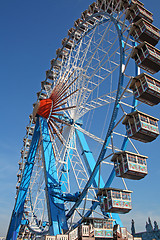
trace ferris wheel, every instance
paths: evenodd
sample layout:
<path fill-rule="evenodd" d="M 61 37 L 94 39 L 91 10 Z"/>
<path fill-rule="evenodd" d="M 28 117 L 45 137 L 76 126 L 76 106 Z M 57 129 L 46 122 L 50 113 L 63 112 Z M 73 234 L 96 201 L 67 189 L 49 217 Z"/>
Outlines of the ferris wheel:
<path fill-rule="evenodd" d="M 33 106 L 33 112 L 29 117 L 30 122 L 26 129 L 26 135 L 23 140 L 24 145 L 21 151 L 21 159 L 19 165 L 16 200 L 7 235 L 7 239 L 31 238 L 35 236 L 49 235 L 54 236 L 73 230 L 87 218 L 92 217 L 111 219 L 122 226 L 119 214 L 128 212 L 132 209 L 131 198 L 131 191 L 127 189 L 126 179 L 139 180 L 147 176 L 147 157 L 137 149 L 136 141 L 150 142 L 156 139 L 159 134 L 157 118 L 143 111 L 143 104 L 154 106 L 160 102 L 160 81 L 151 76 L 160 70 L 160 52 L 155 46 L 160 39 L 159 29 L 154 26 L 152 13 L 147 10 L 139 0 L 98 0 L 89 6 L 74 23 L 74 27 L 68 30 L 68 36 L 62 40 L 62 46 L 56 52 L 56 57 L 52 60 L 50 69 L 46 71 L 46 79 L 41 82 L 41 91 L 37 93 L 37 101 Z M 116 186 L 112 186 L 113 179 L 117 179 L 114 182 Z"/>

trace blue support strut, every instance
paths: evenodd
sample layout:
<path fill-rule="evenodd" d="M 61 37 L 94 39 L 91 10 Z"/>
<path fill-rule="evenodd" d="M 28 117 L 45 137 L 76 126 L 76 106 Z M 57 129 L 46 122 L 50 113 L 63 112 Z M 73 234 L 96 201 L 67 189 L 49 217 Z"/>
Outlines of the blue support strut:
<path fill-rule="evenodd" d="M 40 122 L 42 138 L 43 150 L 42 148 L 43 154 L 44 171 L 45 181 L 45 190 L 46 196 L 49 221 L 50 225 L 49 234 L 52 235 L 62 234 L 62 230 L 67 231 L 68 229 L 65 213 L 64 201 L 61 197 L 62 193 L 60 184 L 58 178 L 56 164 L 51 140 L 46 119 L 40 117 Z"/>
<path fill-rule="evenodd" d="M 76 129 L 76 134 L 80 147 L 81 147 L 82 155 L 83 158 L 88 172 L 89 174 L 90 176 L 93 170 L 94 170 L 95 164 L 96 163 L 94 158 L 92 152 L 91 152 L 84 135 L 81 131 Z M 98 188 L 99 178 L 99 174 L 97 173 L 93 182 L 93 186 L 96 188 Z M 100 186 L 99 186 L 100 188 L 104 187 L 104 183 L 102 177 L 100 177 Z"/>
<path fill-rule="evenodd" d="M 35 157 L 39 141 L 40 135 L 39 121 L 37 120 L 34 132 L 31 143 L 27 159 L 24 167 L 22 179 L 20 185 L 18 194 L 12 214 L 10 223 L 7 235 L 6 240 L 15 239 L 16 239 L 19 232 L 19 230 L 21 223 L 22 218 L 24 210 L 24 205 L 28 189 L 30 182 L 30 180 L 34 164 Z"/>
<path fill-rule="evenodd" d="M 83 157 L 89 173 L 90 176 L 91 174 L 94 169 L 96 163 L 92 153 L 91 152 L 88 145 L 86 140 L 84 134 L 78 130 L 76 130 L 76 135 L 78 139 L 81 149 L 83 152 Z M 99 183 L 98 174 L 96 176 L 93 182 L 93 184 L 95 188 L 100 187 L 98 188 L 108 187 L 110 186 L 114 178 L 115 174 L 114 167 L 112 171 L 112 172 L 106 184 L 104 182 L 102 177 L 100 175 L 100 185 L 98 186 Z M 85 217 L 89 217 L 92 213 L 93 210 L 97 207 L 99 203 L 95 202 L 94 201 L 93 205 L 90 210 L 89 209 L 85 215 Z M 112 214 L 113 219 L 122 227 L 123 227 L 122 223 L 118 214 Z"/>

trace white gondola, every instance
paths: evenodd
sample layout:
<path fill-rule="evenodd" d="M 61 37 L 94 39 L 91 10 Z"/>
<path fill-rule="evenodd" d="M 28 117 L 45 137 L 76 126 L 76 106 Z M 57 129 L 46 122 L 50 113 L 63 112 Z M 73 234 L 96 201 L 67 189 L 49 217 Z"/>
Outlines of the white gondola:
<path fill-rule="evenodd" d="M 55 72 L 51 70 L 47 70 L 46 73 L 46 78 L 51 80 L 55 80 L 56 76 L 57 78 L 57 73 L 55 73 Z M 49 84 L 51 83 L 47 83 L 45 84 Z"/>
<path fill-rule="evenodd" d="M 93 26 L 91 25 L 95 25 L 94 24 L 96 20 L 96 19 L 91 18 L 93 19 L 89 19 L 92 14 L 91 15 L 90 11 L 86 10 L 81 14 L 81 18 L 86 21 L 87 24 Z"/>
<path fill-rule="evenodd" d="M 74 44 L 72 40 L 67 38 L 64 38 L 62 41 L 63 48 L 64 46 L 65 48 L 70 50 L 73 46 Z"/>
<path fill-rule="evenodd" d="M 68 36 L 71 37 L 71 36 L 75 31 L 75 27 L 74 29 L 73 27 L 69 29 L 68 32 Z"/>
<path fill-rule="evenodd" d="M 140 19 L 143 18 L 147 20 L 148 22 L 152 23 L 153 21 L 153 14 L 142 6 L 139 4 L 135 3 L 133 4 L 127 9 L 126 14 L 126 18 L 130 23 L 135 22 L 136 22 Z"/>
<path fill-rule="evenodd" d="M 79 225 L 78 230 L 78 239 L 84 240 L 104 239 L 112 239 L 113 237 L 113 219 L 107 218 L 109 219 L 95 218 L 84 218 L 81 225 Z"/>
<path fill-rule="evenodd" d="M 85 32 L 88 26 L 88 24 L 87 23 L 83 23 L 83 20 L 81 18 L 77 19 L 74 23 L 74 25 L 77 29 L 78 27 L 78 30 L 82 31 L 80 32 Z"/>
<path fill-rule="evenodd" d="M 67 58 L 68 52 L 68 51 L 64 49 L 58 48 L 56 51 L 57 56 L 61 59 L 63 58 Z"/>
<path fill-rule="evenodd" d="M 51 82 L 46 81 L 42 81 L 41 83 L 41 87 L 42 89 L 46 89 L 46 87 L 49 88 L 51 88 L 52 84 Z"/>
<path fill-rule="evenodd" d="M 21 158 L 23 159 L 27 159 L 28 153 L 28 151 L 21 150 Z"/>
<path fill-rule="evenodd" d="M 145 73 L 143 73 L 133 78 L 131 83 L 129 87 L 129 88 L 133 90 L 134 95 L 136 99 L 147 104 L 151 106 L 153 106 L 159 103 L 160 101 L 160 81 Z"/>
<path fill-rule="evenodd" d="M 25 147 L 29 148 L 31 143 L 31 140 L 27 138 L 25 138 L 23 139 L 24 147 Z"/>
<path fill-rule="evenodd" d="M 133 52 L 131 57 L 134 59 L 137 65 L 138 66 L 143 69 L 153 74 L 159 71 L 160 69 L 160 50 L 158 49 L 146 42 L 144 42 L 135 47 L 135 48 Z"/>
<path fill-rule="evenodd" d="M 89 6 L 88 11 L 90 15 L 91 13 L 91 15 L 99 12 L 99 10 L 98 6 L 96 2 L 94 2 Z M 92 18 L 99 20 L 103 17 L 100 16 L 95 16 Z"/>
<path fill-rule="evenodd" d="M 36 127 L 32 126 L 27 126 L 26 129 L 26 134 L 32 136 L 34 131 L 34 128 Z"/>
<path fill-rule="evenodd" d="M 154 140 L 158 137 L 159 133 L 158 124 L 158 120 L 160 120 L 156 118 L 146 114 L 139 111 L 135 111 L 131 113 L 126 115 L 126 116 L 122 123 L 125 125 L 127 133 L 127 136 L 134 139 L 144 142 L 150 142 Z"/>
<path fill-rule="evenodd" d="M 77 41 L 80 39 L 81 35 L 81 31 L 80 30 L 76 30 L 76 29 L 72 27 L 72 28 L 68 30 L 68 36 L 73 39 Z"/>
<path fill-rule="evenodd" d="M 103 188 L 98 191 L 97 196 L 99 196 L 101 204 L 101 207 L 102 211 L 106 212 L 117 213 L 127 213 L 132 209 L 131 200 L 131 195 L 132 191 L 119 189 L 113 188 Z"/>
<path fill-rule="evenodd" d="M 47 98 L 47 94 L 40 91 L 41 92 L 37 92 L 37 99 L 39 100 L 46 99 Z"/>
<path fill-rule="evenodd" d="M 126 151 L 122 151 L 114 154 L 111 160 L 112 161 L 114 162 L 114 166 L 115 172 L 117 177 L 127 178 L 129 179 L 138 180 L 144 178 L 147 174 L 147 165 L 146 160 L 148 157 L 135 153 L 130 152 Z"/>
<path fill-rule="evenodd" d="M 59 71 L 61 67 L 62 64 L 61 61 L 57 59 L 58 60 L 52 59 L 51 61 L 51 65 L 54 69 Z"/>
<path fill-rule="evenodd" d="M 149 22 L 144 19 L 140 19 L 132 25 L 132 27 L 130 31 L 130 35 L 134 37 L 134 38 L 137 42 L 141 42 L 145 41 L 149 43 L 154 46 L 159 42 L 160 36 L 159 29 L 153 25 Z"/>
<path fill-rule="evenodd" d="M 22 171 L 22 162 L 17 163 L 19 164 L 19 170 Z"/>

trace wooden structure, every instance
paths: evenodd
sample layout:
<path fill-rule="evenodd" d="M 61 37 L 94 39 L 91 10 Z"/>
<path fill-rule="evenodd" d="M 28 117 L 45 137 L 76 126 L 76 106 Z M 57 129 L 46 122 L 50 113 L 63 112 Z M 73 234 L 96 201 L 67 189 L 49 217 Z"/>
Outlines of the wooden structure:
<path fill-rule="evenodd" d="M 137 180 L 144 178 L 147 174 L 147 166 L 146 161 L 147 157 L 134 153 L 133 153 L 126 151 L 122 151 L 114 154 L 111 160 L 112 161 L 114 162 L 114 166 L 115 172 L 117 177 L 121 177 L 130 179 Z"/>
<path fill-rule="evenodd" d="M 137 110 L 129 114 L 128 113 L 122 123 L 123 124 L 126 126 L 126 129 L 128 137 L 144 142 L 150 142 L 156 139 L 159 134 L 158 124 L 158 120 L 160 120 L 156 118 L 141 112 Z"/>
<path fill-rule="evenodd" d="M 159 50 L 153 46 L 146 42 L 142 42 L 144 43 L 139 44 L 134 50 L 131 57 L 134 59 L 137 65 L 138 66 L 143 69 L 153 74 L 159 71 L 160 69 L 160 50 Z"/>
<path fill-rule="evenodd" d="M 98 191 L 97 196 L 101 197 L 100 198 L 101 205 L 102 211 L 106 212 L 117 213 L 127 213 L 132 209 L 131 202 L 131 192 L 133 191 L 119 189 L 111 188 L 103 188 Z"/>
<path fill-rule="evenodd" d="M 137 42 L 141 42 L 145 41 L 149 43 L 154 46 L 157 44 L 160 38 L 160 36 L 159 29 L 153 25 L 149 22 L 142 18 L 141 19 L 134 23 L 131 28 L 130 33 L 130 34 Z"/>
<path fill-rule="evenodd" d="M 160 81 L 145 73 L 143 73 L 133 78 L 131 83 L 129 87 L 131 90 L 132 88 L 135 98 L 142 102 L 143 102 L 151 106 L 158 104 L 160 101 Z"/>
<path fill-rule="evenodd" d="M 142 18 L 147 20 L 148 22 L 152 23 L 153 21 L 153 14 L 142 6 L 141 4 L 137 3 L 133 3 L 127 10 L 126 15 L 126 19 L 131 23 L 136 22 L 140 19 Z"/>

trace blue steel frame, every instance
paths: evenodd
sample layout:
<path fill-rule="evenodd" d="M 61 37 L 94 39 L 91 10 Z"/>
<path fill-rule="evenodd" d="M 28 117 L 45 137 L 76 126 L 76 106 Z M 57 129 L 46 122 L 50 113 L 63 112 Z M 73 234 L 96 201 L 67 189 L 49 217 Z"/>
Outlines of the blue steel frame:
<path fill-rule="evenodd" d="M 47 206 L 49 222 L 49 229 L 48 234 L 53 235 L 61 234 L 63 229 L 64 231 L 69 229 L 68 228 L 65 214 L 64 203 L 64 199 L 58 196 L 62 196 L 61 187 L 59 183 L 57 173 L 51 140 L 46 119 L 41 117 L 37 117 L 36 125 L 32 139 L 28 156 L 25 164 L 18 194 L 12 215 L 6 239 L 8 240 L 12 239 L 16 239 L 20 229 L 22 223 L 22 219 L 24 211 L 24 205 L 27 194 L 34 165 L 38 145 L 40 140 L 42 140 L 42 146 L 43 158 L 45 181 L 45 190 L 47 202 Z M 24 224 L 28 224 L 27 222 Z"/>
<path fill-rule="evenodd" d="M 67 219 L 69 219 L 72 215 L 75 209 L 79 206 L 86 194 L 89 188 L 96 178 L 97 174 L 99 170 L 100 164 L 106 153 L 108 144 L 109 144 L 113 128 L 114 128 L 119 107 L 119 103 L 123 85 L 124 75 L 122 71 L 122 66 L 125 65 L 125 61 L 124 44 L 123 37 L 121 31 L 121 27 L 117 20 L 112 16 L 111 16 L 107 13 L 104 14 L 111 18 L 116 27 L 119 38 L 120 50 L 120 70 L 118 86 L 117 90 L 117 94 L 114 107 L 112 116 L 108 130 L 103 146 L 98 159 L 95 165 L 94 169 L 93 169 L 91 164 L 88 162 L 89 165 L 92 170 L 92 172 L 88 181 L 84 189 L 83 190 L 81 195 L 78 200 L 71 209 L 67 215 Z M 106 188 L 110 186 L 115 176 L 115 172 L 114 167 L 107 181 L 107 182 L 102 186 Z M 93 211 L 97 207 L 99 203 L 95 202 L 94 202 L 91 207 L 85 215 L 84 217 L 89 217 Z M 122 145 L 121 150 L 125 151 L 128 142 L 128 138 L 126 137 L 123 142 Z M 112 214 L 113 218 L 117 221 L 116 222 L 122 226 L 122 224 L 118 214 Z M 134 111 L 135 107 L 137 101 L 134 98 L 133 103 L 133 107 L 132 111 Z M 138 72 L 138 68 L 135 63 L 135 76 L 137 76 Z M 92 158 L 89 155 L 89 154 L 85 154 L 85 158 L 88 156 L 88 160 Z M 80 145 L 81 147 L 84 140 L 81 141 L 79 137 Z M 103 183 L 102 179 L 100 183 Z M 78 224 L 77 224 L 73 227 L 76 227 Z M 79 223 L 82 221 L 80 219 Z M 91 163 L 94 160 L 92 159 Z M 85 147 L 86 149 L 86 145 L 85 143 Z M 84 152 L 85 149 L 82 151 Z M 89 149 L 88 152 L 89 153 Z"/>
<path fill-rule="evenodd" d="M 90 150 L 85 138 L 84 134 L 78 130 L 76 130 L 76 132 L 77 138 L 81 148 L 83 157 L 89 173 L 90 176 L 91 174 L 94 169 L 96 162 L 93 156 L 91 151 Z M 93 186 L 96 188 L 102 188 L 106 185 L 105 184 L 101 175 L 100 174 L 100 180 L 99 177 L 98 171 L 93 182 Z M 122 223 L 118 214 L 112 214 L 113 219 L 115 220 L 117 224 L 118 224 L 122 227 L 123 227 Z M 85 215 L 85 217 L 89 217 L 93 210 L 99 205 L 99 203 L 95 202 L 94 202 L 92 206 L 90 211 L 88 211 Z M 76 227 L 81 221 L 81 220 L 74 226 Z M 93 206 L 95 206 L 95 208 L 93 209 Z M 104 215 L 107 213 L 103 213 Z M 98 190 L 95 191 L 98 192 Z M 108 186 L 109 188 L 109 183 Z"/>
<path fill-rule="evenodd" d="M 83 190 L 81 195 L 78 199 L 77 201 L 74 205 L 70 210 L 67 215 L 67 219 L 69 219 L 72 215 L 75 210 L 80 204 L 85 196 L 88 190 L 88 189 L 92 184 L 99 170 L 100 164 L 106 153 L 108 144 L 109 144 L 113 128 L 114 128 L 119 108 L 119 103 L 123 85 L 124 75 L 122 71 L 123 67 L 124 64 L 125 66 L 125 58 L 124 45 L 123 36 L 121 31 L 121 27 L 117 20 L 113 16 L 109 14 L 104 12 L 105 13 L 100 13 L 106 15 L 107 17 L 111 19 L 111 20 L 114 24 L 116 28 L 119 39 L 120 53 L 120 68 L 118 85 L 117 89 L 117 93 L 115 102 L 111 119 L 106 137 L 99 156 L 97 160 L 94 168 L 86 185 Z M 105 187 L 110 186 L 110 185 L 113 180 L 115 174 L 113 170 L 111 175 L 106 184 L 105 183 Z M 98 204 L 94 202 L 90 210 L 86 213 L 85 217 L 89 216 L 93 210 L 97 207 Z"/>
<path fill-rule="evenodd" d="M 48 124 L 45 118 L 40 118 L 40 122 L 43 148 L 43 160 L 44 166 L 45 182 L 46 186 L 45 191 L 46 195 L 48 212 L 49 222 L 50 227 L 49 232 L 50 235 L 54 235 L 61 234 L 63 229 L 64 231 L 68 230 L 68 228 L 65 213 L 64 201 L 61 197 L 60 199 L 61 193 L 61 187 L 58 178 L 55 159 L 51 140 L 48 127 Z"/>
<path fill-rule="evenodd" d="M 83 133 L 76 130 L 76 131 L 80 146 L 81 146 L 83 153 L 85 153 L 85 157 L 83 158 L 87 158 L 87 164 L 90 174 L 93 170 L 93 166 L 95 166 L 95 160 L 93 157 L 92 153 L 91 153 L 86 141 Z M 115 173 L 114 166 L 109 177 L 106 183 L 105 184 L 101 176 L 100 184 L 99 188 L 103 187 L 106 188 L 110 186 L 115 176 Z M 99 204 L 100 203 L 94 202 L 91 207 L 85 215 L 84 217 L 88 217 L 92 214 L 93 209 L 94 211 Z M 114 218 L 116 222 L 117 223 L 121 226 L 123 226 L 119 216 L 118 214 L 112 213 L 113 220 Z M 123 151 L 125 151 L 127 146 L 128 141 L 128 137 L 126 136 L 123 141 L 121 149 Z M 131 111 L 133 111 L 136 109 L 137 101 L 134 97 L 132 105 L 133 107 Z M 137 70 L 140 70 L 135 63 L 135 76 L 136 76 L 141 73 Z M 96 187 L 96 183 L 98 187 L 98 182 L 96 178 L 98 174 L 96 175 L 95 180 L 95 185 Z M 75 227 L 82 222 L 81 221 L 81 220 L 74 226 Z M 99 167 L 97 164 L 97 173 L 99 169 L 98 168 Z M 136 43 L 133 43 L 133 46 L 136 46 Z M 113 126 L 112 130 L 114 128 L 114 124 Z"/>
<path fill-rule="evenodd" d="M 12 239 L 16 239 L 19 232 L 19 230 L 21 223 L 22 218 L 24 210 L 24 205 L 28 189 L 30 182 L 30 180 L 34 164 L 35 157 L 39 141 L 40 137 L 40 132 L 39 121 L 37 120 L 30 148 L 28 156 L 24 167 L 23 174 L 19 189 L 18 194 L 12 214 L 10 223 L 6 239 L 8 240 Z"/>
<path fill-rule="evenodd" d="M 43 150 L 43 158 L 45 170 L 46 195 L 49 221 L 50 225 L 49 234 L 54 235 L 62 233 L 62 229 L 67 230 L 68 228 L 67 224 L 67 220 L 71 217 L 74 211 L 80 204 L 82 200 L 85 196 L 92 182 L 96 188 L 98 185 L 98 173 L 100 164 L 106 153 L 108 144 L 109 144 L 113 128 L 114 128 L 119 107 L 119 103 L 122 90 L 124 76 L 122 70 L 122 66 L 125 65 L 124 54 L 124 45 L 123 38 L 120 25 L 116 19 L 112 16 L 107 13 L 100 13 L 107 15 L 115 25 L 119 37 L 120 51 L 120 68 L 119 79 L 116 98 L 112 116 L 103 146 L 97 161 L 96 163 L 90 151 L 86 141 L 82 133 L 75 131 L 82 149 L 85 161 L 90 174 L 90 178 L 81 194 L 76 202 L 67 215 L 65 215 L 64 203 L 64 199 L 60 198 L 62 194 L 60 183 L 59 185 L 56 169 L 54 156 L 52 147 L 52 143 L 50 137 L 46 120 L 38 117 L 35 128 L 28 156 L 25 165 L 21 182 L 19 190 L 14 209 L 12 215 L 7 235 L 7 240 L 16 239 L 18 234 L 21 223 L 24 210 L 24 205 L 31 177 L 34 164 L 34 161 L 39 141 L 40 135 L 42 136 Z M 115 176 L 115 171 L 113 169 L 105 185 L 102 179 L 100 180 L 101 186 L 105 187 L 109 187 L 113 180 Z M 87 218 L 97 206 L 98 202 L 94 202 L 91 208 L 85 215 Z M 117 214 L 112 217 L 121 225 L 122 225 L 119 217 Z M 126 145 L 128 140 L 126 137 L 122 145 L 122 150 L 126 149 Z M 50 165 L 52 163 L 52 172 L 51 170 Z M 135 107 L 135 100 L 133 104 Z M 136 71 L 137 73 L 137 66 Z"/>

